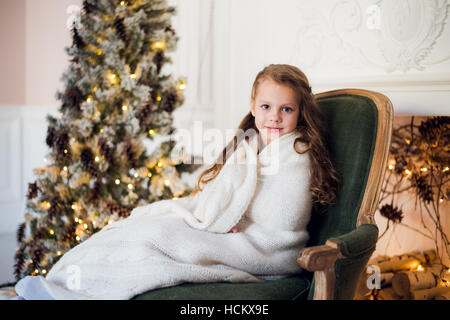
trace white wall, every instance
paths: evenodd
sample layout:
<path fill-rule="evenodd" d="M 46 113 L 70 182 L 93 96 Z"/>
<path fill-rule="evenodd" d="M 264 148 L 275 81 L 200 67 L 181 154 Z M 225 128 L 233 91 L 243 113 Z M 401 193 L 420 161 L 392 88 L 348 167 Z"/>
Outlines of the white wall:
<path fill-rule="evenodd" d="M 380 91 L 391 98 L 396 113 L 435 114 L 450 115 L 450 37 L 449 14 L 450 0 L 323 0 L 309 1 L 285 0 L 169 0 L 179 8 L 174 24 L 180 39 L 178 49 L 173 55 L 175 64 L 169 68 L 175 76 L 186 76 L 188 81 L 185 105 L 175 112 L 176 126 L 189 128 L 195 120 L 201 120 L 205 127 L 216 127 L 222 130 L 235 128 L 249 107 L 250 87 L 257 72 L 268 63 L 288 63 L 297 65 L 309 76 L 314 92 L 347 87 L 356 87 Z M 18 16 L 25 16 L 25 31 L 16 30 L 12 24 L 8 31 L 16 36 L 24 46 L 22 57 L 12 61 L 26 75 L 22 78 L 24 90 L 18 90 L 12 96 L 6 86 L 0 86 L 0 97 L 8 97 L 7 102 L 0 100 L 0 222 L 0 233 L 14 233 L 17 224 L 22 218 L 27 183 L 32 180 L 31 168 L 42 166 L 46 147 L 44 142 L 46 127 L 45 114 L 57 110 L 56 92 L 62 85 L 59 79 L 68 65 L 64 47 L 71 42 L 70 32 L 66 27 L 67 16 L 66 9 L 71 4 L 80 4 L 82 0 L 25 0 L 25 6 L 14 8 L 24 11 Z M 3 64 L 11 55 L 6 55 L 4 48 L 6 33 L 0 33 L 2 48 L 0 55 Z M 3 0 L 0 4 L 2 20 L 7 11 Z"/>

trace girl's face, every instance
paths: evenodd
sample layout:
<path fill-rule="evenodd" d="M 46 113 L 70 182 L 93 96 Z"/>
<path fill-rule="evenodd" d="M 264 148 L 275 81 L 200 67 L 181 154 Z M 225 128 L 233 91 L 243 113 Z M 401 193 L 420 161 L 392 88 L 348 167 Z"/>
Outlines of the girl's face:
<path fill-rule="evenodd" d="M 298 96 L 293 89 L 285 85 L 276 82 L 269 78 L 267 78 L 257 85 L 254 101 L 253 99 L 251 103 L 251 112 L 255 119 L 255 124 L 260 133 L 261 139 L 264 147 L 274 140 L 284 135 L 293 131 L 297 126 L 299 114 Z"/>

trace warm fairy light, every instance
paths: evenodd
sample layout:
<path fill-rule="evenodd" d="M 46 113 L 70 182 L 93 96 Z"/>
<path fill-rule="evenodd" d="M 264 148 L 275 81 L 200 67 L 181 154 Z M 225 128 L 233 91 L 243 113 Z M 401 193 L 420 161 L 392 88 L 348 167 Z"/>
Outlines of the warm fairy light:
<path fill-rule="evenodd" d="M 64 165 L 63 170 L 67 172 L 68 171 L 68 167 L 66 165 L 65 167 Z"/>
<path fill-rule="evenodd" d="M 100 161 L 100 157 L 96 156 L 95 158 L 95 162 L 99 162 Z"/>
<path fill-rule="evenodd" d="M 102 54 L 102 50 L 101 49 L 97 49 L 96 53 L 98 54 L 96 55 L 101 55 Z"/>
<path fill-rule="evenodd" d="M 62 252 L 61 251 L 57 251 L 57 255 L 60 256 L 61 256 Z"/>
<path fill-rule="evenodd" d="M 417 267 L 417 271 L 424 271 L 424 269 L 422 265 L 420 265 Z"/>
<path fill-rule="evenodd" d="M 394 168 L 395 167 L 391 164 L 389 164 L 388 168 L 389 170 L 393 170 Z"/>
<path fill-rule="evenodd" d="M 440 203 L 444 202 L 444 198 L 440 198 L 439 201 Z"/>
<path fill-rule="evenodd" d="M 425 167 L 423 167 L 419 169 L 421 170 L 419 171 L 423 172 L 427 172 L 429 170 Z"/>
<path fill-rule="evenodd" d="M 443 170 L 443 172 L 449 171 L 449 167 L 445 167 Z"/>
<path fill-rule="evenodd" d="M 186 83 L 184 79 L 181 79 L 179 80 L 177 85 L 178 89 L 183 90 L 186 88 Z"/>
<path fill-rule="evenodd" d="M 75 210 L 78 208 L 78 203 L 77 202 L 73 202 L 71 207 L 74 211 Z"/>
<path fill-rule="evenodd" d="M 42 272 L 42 274 L 46 274 L 47 273 L 46 269 L 43 269 Z"/>
<path fill-rule="evenodd" d="M 162 100 L 162 97 L 159 93 L 156 98 L 156 101 L 159 102 Z"/>
<path fill-rule="evenodd" d="M 40 270 L 36 269 L 34 271 L 35 274 L 39 273 L 39 271 Z"/>
<path fill-rule="evenodd" d="M 112 223 L 112 221 L 110 220 L 108 220 L 108 225 Z"/>
<path fill-rule="evenodd" d="M 102 128 L 100 128 L 100 133 L 103 133 L 104 131 L 104 129 Z"/>
<path fill-rule="evenodd" d="M 81 238 L 78 236 L 76 236 L 76 240 L 79 241 L 80 241 Z"/>
<path fill-rule="evenodd" d="M 137 75 L 136 74 L 132 74 L 131 73 L 130 78 L 135 79 L 136 79 Z"/>
<path fill-rule="evenodd" d="M 406 169 L 404 170 L 405 174 L 409 175 L 412 174 L 412 171 L 408 170 L 410 169 Z"/>
<path fill-rule="evenodd" d="M 84 227 L 85 230 L 86 228 L 87 230 L 88 226 L 85 222 Z"/>
<path fill-rule="evenodd" d="M 115 184 L 119 185 L 120 183 L 120 179 L 116 179 L 115 182 Z"/>
<path fill-rule="evenodd" d="M 166 179 L 164 182 L 165 185 L 168 186 L 170 185 L 170 180 Z"/>
<path fill-rule="evenodd" d="M 121 1 L 120 4 L 121 6 L 125 6 L 126 4 L 126 2 L 125 1 Z"/>
<path fill-rule="evenodd" d="M 158 167 L 162 167 L 163 165 L 163 164 L 160 160 L 157 164 Z"/>
<path fill-rule="evenodd" d="M 45 209 L 49 209 L 51 206 L 51 204 L 47 201 L 45 201 L 41 203 L 41 206 Z"/>
<path fill-rule="evenodd" d="M 409 139 L 405 138 L 404 139 L 407 144 L 410 144 L 411 141 Z"/>
<path fill-rule="evenodd" d="M 88 96 L 87 100 L 85 100 L 89 103 L 92 102 L 92 96 Z"/>
<path fill-rule="evenodd" d="M 161 40 L 154 42 L 152 45 L 152 49 L 155 50 L 159 49 L 164 50 L 165 48 L 165 42 L 162 40 Z"/>
<path fill-rule="evenodd" d="M 175 200 L 180 198 L 176 196 L 175 196 L 171 199 Z"/>
<path fill-rule="evenodd" d="M 154 129 L 150 129 L 148 132 L 150 136 L 151 134 L 151 136 L 155 134 L 155 130 Z"/>
<path fill-rule="evenodd" d="M 129 108 L 128 107 L 127 105 L 123 105 L 122 108 L 123 111 L 125 111 Z"/>
<path fill-rule="evenodd" d="M 83 220 L 81 219 L 79 219 L 78 222 L 79 224 L 83 224 Z"/>
<path fill-rule="evenodd" d="M 139 174 L 137 173 L 135 173 L 134 176 L 136 178 L 138 178 Z"/>
<path fill-rule="evenodd" d="M 128 185 L 128 189 L 131 189 L 129 190 L 133 189 L 133 185 L 131 183 L 129 184 Z"/>
<path fill-rule="evenodd" d="M 117 78 L 116 74 L 112 73 L 108 76 L 110 83 L 114 84 L 117 83 Z"/>
<path fill-rule="evenodd" d="M 150 171 L 148 174 L 148 177 L 152 177 L 152 173 Z"/>
<path fill-rule="evenodd" d="M 80 221 L 79 220 L 78 217 L 75 217 L 74 220 L 76 222 Z"/>
<path fill-rule="evenodd" d="M 67 154 L 68 152 L 68 150 L 66 149 L 64 149 L 64 153 Z"/>
<path fill-rule="evenodd" d="M 50 229 L 49 232 L 51 235 L 55 235 L 53 234 L 55 233 L 53 229 Z"/>

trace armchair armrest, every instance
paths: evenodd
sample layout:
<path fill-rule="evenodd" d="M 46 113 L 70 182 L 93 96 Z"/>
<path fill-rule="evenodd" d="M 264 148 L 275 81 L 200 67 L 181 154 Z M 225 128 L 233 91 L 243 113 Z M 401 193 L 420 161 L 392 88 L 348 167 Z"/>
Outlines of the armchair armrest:
<path fill-rule="evenodd" d="M 314 290 L 314 300 L 332 300 L 336 298 L 352 298 L 361 273 L 371 254 L 374 251 L 378 236 L 378 229 L 376 225 L 370 224 L 362 224 L 354 230 L 338 237 L 328 239 L 324 245 L 309 247 L 302 249 L 299 254 L 297 261 L 301 267 L 309 271 L 314 272 L 314 279 L 315 283 Z M 335 284 L 337 280 L 344 285 L 348 286 L 347 290 L 339 290 L 343 292 L 347 293 L 336 296 Z M 336 263 L 340 260 L 347 260 L 352 266 L 345 270 L 347 268 L 336 268 Z M 349 281 L 343 281 L 347 277 L 354 277 Z"/>

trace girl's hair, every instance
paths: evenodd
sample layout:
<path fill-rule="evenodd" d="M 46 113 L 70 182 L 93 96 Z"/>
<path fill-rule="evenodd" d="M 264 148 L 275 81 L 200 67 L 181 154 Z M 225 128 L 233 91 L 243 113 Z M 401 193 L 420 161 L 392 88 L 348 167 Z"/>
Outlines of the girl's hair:
<path fill-rule="evenodd" d="M 299 117 L 297 123 L 297 130 L 302 134 L 294 141 L 294 148 L 297 153 L 301 154 L 309 151 L 311 162 L 311 179 L 310 190 L 312 194 L 313 205 L 316 210 L 320 212 L 327 206 L 333 203 L 337 195 L 340 180 L 337 172 L 333 166 L 326 143 L 326 133 L 324 121 L 322 113 L 316 103 L 307 78 L 303 72 L 294 66 L 283 64 L 271 64 L 258 73 L 254 81 L 251 93 L 251 100 L 254 101 L 259 84 L 266 79 L 271 79 L 276 82 L 287 86 L 291 88 L 297 93 L 299 102 Z M 258 132 L 253 115 L 249 112 L 242 120 L 238 128 L 238 132 L 223 150 L 217 161 L 212 166 L 201 173 L 197 181 L 195 188 L 195 192 L 202 191 L 200 184 L 206 184 L 212 180 L 218 175 L 227 159 L 235 150 L 244 137 L 249 139 L 240 133 L 253 129 L 251 132 Z M 303 142 L 308 148 L 303 151 L 298 150 L 295 147 L 298 141 Z"/>

